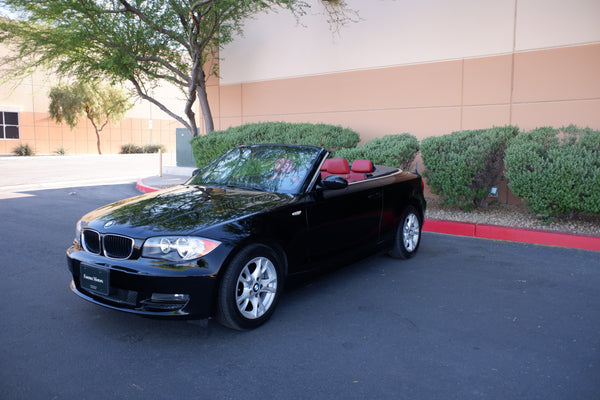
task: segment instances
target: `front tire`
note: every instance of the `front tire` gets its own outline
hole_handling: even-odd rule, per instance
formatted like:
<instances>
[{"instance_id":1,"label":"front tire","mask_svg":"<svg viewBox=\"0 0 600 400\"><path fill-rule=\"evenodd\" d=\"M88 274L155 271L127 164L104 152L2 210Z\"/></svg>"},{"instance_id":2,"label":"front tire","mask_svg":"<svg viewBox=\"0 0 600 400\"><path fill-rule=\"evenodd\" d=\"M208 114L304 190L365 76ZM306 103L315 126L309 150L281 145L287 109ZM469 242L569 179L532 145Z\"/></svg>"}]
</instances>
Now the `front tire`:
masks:
<instances>
[{"instance_id":1,"label":"front tire","mask_svg":"<svg viewBox=\"0 0 600 400\"><path fill-rule=\"evenodd\" d=\"M408 206L403 213L395 235L393 247L389 254L395 258L407 259L413 257L416 253L420 244L422 219L421 221L420 214L414 206Z\"/></svg>"},{"instance_id":2,"label":"front tire","mask_svg":"<svg viewBox=\"0 0 600 400\"><path fill-rule=\"evenodd\" d=\"M225 269L220 285L217 302L217 319L222 325L238 330L246 330L256 328L268 320L274 311L283 287L283 279L281 263L277 253L267 246L256 244L242 249L231 261Z\"/></svg>"}]
</instances>

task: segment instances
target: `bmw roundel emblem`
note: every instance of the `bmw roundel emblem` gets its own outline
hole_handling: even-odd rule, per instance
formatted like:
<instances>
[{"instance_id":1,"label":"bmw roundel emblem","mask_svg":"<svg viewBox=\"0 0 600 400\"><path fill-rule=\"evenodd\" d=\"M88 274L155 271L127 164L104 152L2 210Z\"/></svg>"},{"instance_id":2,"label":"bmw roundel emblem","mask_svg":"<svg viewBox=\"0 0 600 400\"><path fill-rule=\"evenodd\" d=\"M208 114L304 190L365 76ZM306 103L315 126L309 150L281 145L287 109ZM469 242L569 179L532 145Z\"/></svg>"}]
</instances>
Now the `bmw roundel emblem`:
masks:
<instances>
[{"instance_id":1,"label":"bmw roundel emblem","mask_svg":"<svg viewBox=\"0 0 600 400\"><path fill-rule=\"evenodd\" d=\"M114 225L115 221L113 220L111 220L104 224L104 228L108 228Z\"/></svg>"}]
</instances>

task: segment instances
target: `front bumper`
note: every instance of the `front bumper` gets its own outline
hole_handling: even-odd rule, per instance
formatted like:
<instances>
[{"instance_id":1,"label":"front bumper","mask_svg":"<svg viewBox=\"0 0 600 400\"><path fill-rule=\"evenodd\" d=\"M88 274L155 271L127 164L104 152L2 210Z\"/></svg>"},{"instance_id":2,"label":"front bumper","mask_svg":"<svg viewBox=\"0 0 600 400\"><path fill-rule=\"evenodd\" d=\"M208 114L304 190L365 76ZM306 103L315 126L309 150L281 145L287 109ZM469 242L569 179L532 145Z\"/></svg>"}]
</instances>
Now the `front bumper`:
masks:
<instances>
[{"instance_id":1,"label":"front bumper","mask_svg":"<svg viewBox=\"0 0 600 400\"><path fill-rule=\"evenodd\" d=\"M217 286L216 271L209 267L187 266L156 267L151 264L156 262L148 259L128 260L113 260L86 252L74 246L67 251L67 260L69 269L72 275L71 290L80 297L95 304L121 311L152 317L185 317L206 318L213 315ZM108 284L101 292L91 289L81 281L81 264L91 268L108 272ZM207 260L203 260L205 265L210 265Z\"/></svg>"}]
</instances>

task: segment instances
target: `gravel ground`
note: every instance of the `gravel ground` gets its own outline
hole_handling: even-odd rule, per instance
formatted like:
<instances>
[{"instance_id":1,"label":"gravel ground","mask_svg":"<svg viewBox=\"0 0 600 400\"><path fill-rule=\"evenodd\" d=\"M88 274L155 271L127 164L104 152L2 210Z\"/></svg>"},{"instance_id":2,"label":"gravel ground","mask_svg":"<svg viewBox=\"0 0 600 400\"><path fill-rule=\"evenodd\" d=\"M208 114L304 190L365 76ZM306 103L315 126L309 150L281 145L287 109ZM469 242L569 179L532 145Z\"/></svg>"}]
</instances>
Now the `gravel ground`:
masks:
<instances>
[{"instance_id":1,"label":"gravel ground","mask_svg":"<svg viewBox=\"0 0 600 400\"><path fill-rule=\"evenodd\" d=\"M470 212L466 212L454 207L441 207L437 199L427 199L427 205L426 218L457 221L526 228L540 230L565 232L577 234L600 236L600 216L588 215L579 215L571 219L564 217L554 218L547 220L540 219L530 213L524 205L504 204L491 204L485 209L480 209Z\"/></svg>"}]
</instances>

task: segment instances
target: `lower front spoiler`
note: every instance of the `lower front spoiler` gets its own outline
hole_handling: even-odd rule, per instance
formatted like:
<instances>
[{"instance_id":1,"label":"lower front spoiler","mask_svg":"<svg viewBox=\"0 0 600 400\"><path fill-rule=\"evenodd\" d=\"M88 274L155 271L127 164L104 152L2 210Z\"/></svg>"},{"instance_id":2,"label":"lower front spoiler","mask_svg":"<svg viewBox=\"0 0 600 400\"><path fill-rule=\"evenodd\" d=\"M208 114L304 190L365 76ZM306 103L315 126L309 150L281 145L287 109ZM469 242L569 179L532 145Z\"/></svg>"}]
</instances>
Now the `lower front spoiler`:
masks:
<instances>
[{"instance_id":1,"label":"lower front spoiler","mask_svg":"<svg viewBox=\"0 0 600 400\"><path fill-rule=\"evenodd\" d=\"M121 306L109 299L103 298L103 296L92 296L79 290L73 279L70 284L70 288L77 296L94 304L115 310L148 317L179 318L206 318L210 316L210 312L207 311L198 313L199 312L189 312L183 303L181 308L163 311L152 311L139 308L133 308Z\"/></svg>"}]
</instances>

